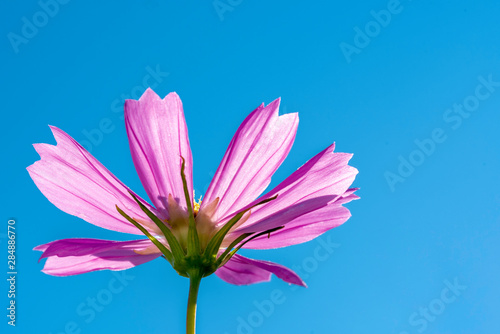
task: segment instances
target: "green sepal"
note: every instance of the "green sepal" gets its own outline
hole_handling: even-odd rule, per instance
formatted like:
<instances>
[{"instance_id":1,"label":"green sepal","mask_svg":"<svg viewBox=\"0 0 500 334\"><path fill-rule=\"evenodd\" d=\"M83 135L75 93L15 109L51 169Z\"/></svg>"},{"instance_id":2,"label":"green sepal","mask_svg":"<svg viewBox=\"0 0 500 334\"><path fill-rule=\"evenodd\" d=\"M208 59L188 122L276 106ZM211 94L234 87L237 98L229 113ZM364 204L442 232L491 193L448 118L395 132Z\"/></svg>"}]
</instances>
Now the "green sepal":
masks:
<instances>
[{"instance_id":1,"label":"green sepal","mask_svg":"<svg viewBox=\"0 0 500 334\"><path fill-rule=\"evenodd\" d=\"M181 156L182 161L181 170L181 175L186 203L188 210L189 216L188 235L187 252L188 256L192 256L199 255L201 251L201 248L198 234L197 232L192 203L191 204L191 199L187 185L187 181L185 175L185 159Z\"/></svg>"},{"instance_id":2,"label":"green sepal","mask_svg":"<svg viewBox=\"0 0 500 334\"><path fill-rule=\"evenodd\" d=\"M174 265L174 258L171 252L162 243L147 231L144 227L129 216L116 205L116 208L119 213L131 223L135 226L153 242L172 266Z\"/></svg>"},{"instance_id":3,"label":"green sepal","mask_svg":"<svg viewBox=\"0 0 500 334\"><path fill-rule=\"evenodd\" d=\"M264 200L247 209L242 211L237 214L228 222L220 229L217 232L214 236L209 242L205 251L205 256L209 257L216 256L219 249L225 237L230 230L241 218L245 213L255 207L266 203L276 199L278 195L272 197Z\"/></svg>"},{"instance_id":4,"label":"green sepal","mask_svg":"<svg viewBox=\"0 0 500 334\"><path fill-rule=\"evenodd\" d=\"M185 254L177 239L175 237L169 228L155 215L137 198L134 194L130 192L131 195L138 204L142 210L158 227L164 235L169 245L175 261L178 264L184 263L183 262Z\"/></svg>"},{"instance_id":5,"label":"green sepal","mask_svg":"<svg viewBox=\"0 0 500 334\"><path fill-rule=\"evenodd\" d=\"M225 250L217 260L216 263L217 269L227 263L227 261L248 242L263 235L268 234L269 239L271 233L284 228L284 226L280 226L275 228L264 231L256 234L251 237L243 242L235 248L233 249L237 244L253 233L247 233L243 234L232 242L230 246Z\"/></svg>"}]
</instances>

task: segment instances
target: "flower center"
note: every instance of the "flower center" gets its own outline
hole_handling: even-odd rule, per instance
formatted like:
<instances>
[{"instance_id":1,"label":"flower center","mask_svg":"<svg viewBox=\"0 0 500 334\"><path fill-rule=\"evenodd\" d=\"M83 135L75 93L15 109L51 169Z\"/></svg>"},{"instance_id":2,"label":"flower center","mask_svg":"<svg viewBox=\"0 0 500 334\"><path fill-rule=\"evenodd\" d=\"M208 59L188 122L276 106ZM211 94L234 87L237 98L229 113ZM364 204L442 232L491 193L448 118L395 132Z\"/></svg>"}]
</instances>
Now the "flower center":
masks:
<instances>
[{"instance_id":1,"label":"flower center","mask_svg":"<svg viewBox=\"0 0 500 334\"><path fill-rule=\"evenodd\" d=\"M193 201L194 202L193 209L194 217L196 217L200 209L202 202L202 197L201 195L197 202L195 198Z\"/></svg>"},{"instance_id":2,"label":"flower center","mask_svg":"<svg viewBox=\"0 0 500 334\"><path fill-rule=\"evenodd\" d=\"M241 248L248 242L263 235L271 233L282 228L282 226L259 232L241 233L237 238L223 245L224 240L229 232L240 223L244 222L248 217L252 208L276 199L278 195L263 200L239 212L221 227L217 228L212 220L219 201L218 197L204 206L200 213L201 198L197 201L190 197L184 172L185 161L182 157L181 173L187 209L181 208L171 193L167 198L169 217L168 223L169 227L158 217L147 208L134 194L130 193L136 202L157 227L153 233L161 232L158 239L153 235L140 223L129 216L117 206L115 207L121 215L145 234L162 253L164 257L180 275L187 277L198 276L202 277L210 275L223 265ZM149 228L154 227L150 224Z\"/></svg>"}]
</instances>

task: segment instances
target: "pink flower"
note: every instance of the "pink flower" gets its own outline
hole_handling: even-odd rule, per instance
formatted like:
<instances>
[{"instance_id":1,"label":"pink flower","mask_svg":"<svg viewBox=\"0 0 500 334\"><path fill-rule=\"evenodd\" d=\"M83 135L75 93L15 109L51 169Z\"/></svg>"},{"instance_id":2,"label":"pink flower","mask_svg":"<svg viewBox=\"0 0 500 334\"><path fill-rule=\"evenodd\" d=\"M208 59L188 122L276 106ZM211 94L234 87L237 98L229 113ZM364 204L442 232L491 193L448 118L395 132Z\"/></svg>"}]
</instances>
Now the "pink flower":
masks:
<instances>
[{"instance_id":1,"label":"pink flower","mask_svg":"<svg viewBox=\"0 0 500 334\"><path fill-rule=\"evenodd\" d=\"M288 283L306 286L301 278L290 269L275 263L247 258L229 251L239 246L252 249L269 249L294 245L308 241L345 222L350 216L350 211L341 205L357 198L351 185L357 173L356 169L347 164L352 154L334 153L334 145L330 145L269 192L259 197L269 184L274 173L286 157L292 147L298 124L298 114L278 115L279 98L266 106L261 105L248 116L237 130L201 203L193 203L192 155L181 101L176 93L170 93L163 100L149 88L139 100L127 100L125 104L125 122L134 164L152 205L137 196L69 135L55 127L51 128L58 145L40 144L33 145L42 158L27 168L37 187L59 209L106 229L138 235L147 234L149 238L129 241L116 241L80 238L57 240L34 248L43 252L41 258L47 258L43 272L57 276L75 275L102 269L121 270L130 268L164 255L181 275L184 269L176 257L176 252L190 253L190 244L194 239L200 252L212 247L216 258L223 257L212 270L226 282L239 285L269 281L272 273ZM195 227L194 233L190 228L190 216ZM217 234L225 225L230 230ZM169 233L175 237L174 244L168 238ZM220 242L211 242L218 234Z\"/></svg>"}]
</instances>

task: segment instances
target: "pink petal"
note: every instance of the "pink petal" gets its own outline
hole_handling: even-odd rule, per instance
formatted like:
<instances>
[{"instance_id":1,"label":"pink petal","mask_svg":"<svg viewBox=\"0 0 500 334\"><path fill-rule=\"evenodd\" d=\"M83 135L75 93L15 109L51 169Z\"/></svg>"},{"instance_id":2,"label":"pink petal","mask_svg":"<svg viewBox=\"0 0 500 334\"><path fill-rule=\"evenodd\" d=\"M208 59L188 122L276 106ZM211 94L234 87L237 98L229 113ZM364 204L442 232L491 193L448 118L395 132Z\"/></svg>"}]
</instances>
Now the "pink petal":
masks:
<instances>
[{"instance_id":1,"label":"pink petal","mask_svg":"<svg viewBox=\"0 0 500 334\"><path fill-rule=\"evenodd\" d=\"M27 168L31 177L41 192L57 207L67 213L81 218L92 224L111 230L134 234L143 234L135 226L130 223L117 212L115 205L117 205L129 215L142 221L151 222L129 194L130 189L121 182L96 159L71 137L63 131L55 127L50 127L57 142L57 146L46 144L35 144L34 147L42 159ZM156 210L143 201L146 206L155 213Z\"/></svg>"},{"instance_id":2,"label":"pink petal","mask_svg":"<svg viewBox=\"0 0 500 334\"><path fill-rule=\"evenodd\" d=\"M169 194L173 195L182 208L186 208L185 198L181 176L181 156L186 160L185 172L189 191L192 197L193 182L192 177L192 157L183 110L182 103L177 93L170 93L163 100L152 90L148 88L139 100L125 100L125 120L128 137L133 160L140 179L150 199L157 208L163 208L168 211L166 202Z\"/></svg>"},{"instance_id":3,"label":"pink petal","mask_svg":"<svg viewBox=\"0 0 500 334\"><path fill-rule=\"evenodd\" d=\"M63 239L35 247L34 250L44 251L40 259L47 258L43 271L44 273L55 276L66 276L80 274L94 271L107 269L112 270L124 270L144 263L152 260L160 256L160 252L153 254L145 255L141 255L135 252L143 250L152 244L148 239L141 240L125 241L114 241L94 239Z\"/></svg>"},{"instance_id":4,"label":"pink petal","mask_svg":"<svg viewBox=\"0 0 500 334\"><path fill-rule=\"evenodd\" d=\"M245 206L257 198L270 183L271 177L284 160L292 147L298 124L298 117L296 113L279 116L278 111L280 99L276 99L266 107L262 105L252 112L238 128L206 193L202 204L209 203L219 197L220 199L216 214L214 219L221 218L230 213Z\"/></svg>"},{"instance_id":5,"label":"pink petal","mask_svg":"<svg viewBox=\"0 0 500 334\"><path fill-rule=\"evenodd\" d=\"M244 257L240 255L236 254L222 267L216 271L216 275L223 280L229 283L237 285L247 285L257 283L270 281L272 273L274 275L288 283L307 287L301 278L293 271L281 265L267 261L256 260Z\"/></svg>"},{"instance_id":6,"label":"pink petal","mask_svg":"<svg viewBox=\"0 0 500 334\"><path fill-rule=\"evenodd\" d=\"M354 180L357 170L347 164L352 155L344 153L333 153L334 145L333 144L310 160L275 188L265 195L254 202L250 206L264 199L279 195L276 199L253 209L249 219L234 232L242 233L263 231L284 225L302 216L326 206L342 197ZM303 224L316 222L314 216L312 220L304 220ZM223 224L230 216L222 220Z\"/></svg>"},{"instance_id":7,"label":"pink petal","mask_svg":"<svg viewBox=\"0 0 500 334\"><path fill-rule=\"evenodd\" d=\"M322 208L305 214L287 223L284 228L272 233L269 239L266 234L247 243L243 248L254 249L267 249L284 247L303 243L311 240L319 236L325 232L342 224L349 219L351 215L348 209L341 205L359 197L353 194L349 190L344 195L333 202Z\"/></svg>"}]
</instances>

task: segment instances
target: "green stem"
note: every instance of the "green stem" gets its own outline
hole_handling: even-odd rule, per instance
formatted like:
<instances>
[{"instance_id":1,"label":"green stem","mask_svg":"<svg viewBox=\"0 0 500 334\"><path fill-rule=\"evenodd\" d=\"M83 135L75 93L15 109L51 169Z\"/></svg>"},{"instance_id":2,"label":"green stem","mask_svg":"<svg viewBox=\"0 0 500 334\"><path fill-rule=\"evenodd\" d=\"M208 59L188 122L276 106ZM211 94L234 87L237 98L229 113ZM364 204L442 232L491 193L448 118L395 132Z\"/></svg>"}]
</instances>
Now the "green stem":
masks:
<instances>
[{"instance_id":1,"label":"green stem","mask_svg":"<svg viewBox=\"0 0 500 334\"><path fill-rule=\"evenodd\" d=\"M196 334L196 318L197 300L199 287L201 282L202 276L199 272L197 272L189 275L190 281L190 287L189 292L187 309L186 328L186 334Z\"/></svg>"}]
</instances>

